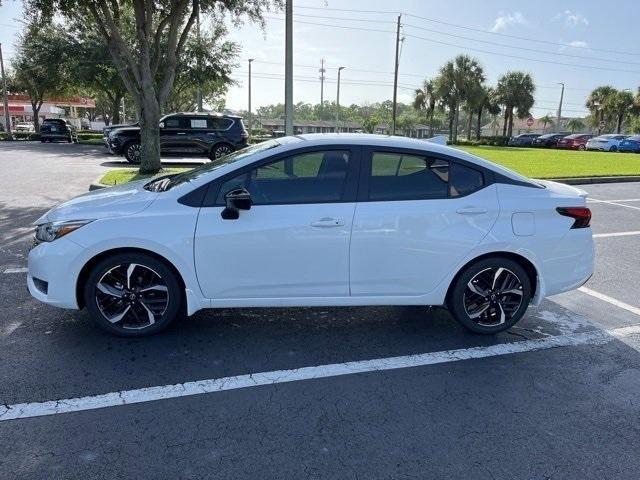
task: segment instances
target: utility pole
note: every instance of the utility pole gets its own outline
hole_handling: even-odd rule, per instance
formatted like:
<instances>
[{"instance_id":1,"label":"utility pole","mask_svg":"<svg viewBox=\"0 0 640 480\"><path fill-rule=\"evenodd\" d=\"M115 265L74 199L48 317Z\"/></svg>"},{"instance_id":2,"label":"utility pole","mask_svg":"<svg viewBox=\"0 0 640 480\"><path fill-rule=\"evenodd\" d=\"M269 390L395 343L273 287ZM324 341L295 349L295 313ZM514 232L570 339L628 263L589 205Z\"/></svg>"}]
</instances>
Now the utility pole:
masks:
<instances>
[{"instance_id":1,"label":"utility pole","mask_svg":"<svg viewBox=\"0 0 640 480\"><path fill-rule=\"evenodd\" d=\"M323 111L324 93L324 84L326 68L325 70L324 65L325 60L321 58L321 68L319 69L320 75L319 79L320 79L321 84L320 95L320 109L321 113Z\"/></svg>"},{"instance_id":2,"label":"utility pole","mask_svg":"<svg viewBox=\"0 0 640 480\"><path fill-rule=\"evenodd\" d=\"M198 47L197 62L198 80L196 93L197 111L202 113L203 109L203 99L201 85L202 78L201 65L201 52L202 44L201 46L200 25L200 13L198 8L196 20L196 32Z\"/></svg>"},{"instance_id":3,"label":"utility pole","mask_svg":"<svg viewBox=\"0 0 640 480\"><path fill-rule=\"evenodd\" d=\"M341 71L347 67L342 66L338 68L337 85L336 106L336 132L339 132L339 124L340 102L340 85Z\"/></svg>"},{"instance_id":4,"label":"utility pole","mask_svg":"<svg viewBox=\"0 0 640 480\"><path fill-rule=\"evenodd\" d=\"M560 128L561 118L563 99L564 90L565 86L564 83L559 82L558 84L562 86L560 99L557 114L556 129L556 133L560 133Z\"/></svg>"},{"instance_id":5,"label":"utility pole","mask_svg":"<svg viewBox=\"0 0 640 480\"><path fill-rule=\"evenodd\" d=\"M2 52L2 45L0 42L0 67L3 85L3 100L5 119L5 128L7 135L7 140L13 140L11 129L10 116L9 111L7 90L3 59Z\"/></svg>"},{"instance_id":6,"label":"utility pole","mask_svg":"<svg viewBox=\"0 0 640 480\"><path fill-rule=\"evenodd\" d=\"M395 136L396 130L396 124L397 102L397 86L398 80L399 58L400 33L401 19L401 15L399 15L397 19L396 41L395 50L395 62L394 77L393 98L392 125L391 134Z\"/></svg>"},{"instance_id":7,"label":"utility pole","mask_svg":"<svg viewBox=\"0 0 640 480\"><path fill-rule=\"evenodd\" d=\"M285 134L289 136L294 134L293 123L293 36L293 8L292 4L293 0L286 0L285 13L286 17L285 22L285 82Z\"/></svg>"},{"instance_id":8,"label":"utility pole","mask_svg":"<svg viewBox=\"0 0 640 480\"><path fill-rule=\"evenodd\" d=\"M252 99L252 77L251 73L252 63L255 60L251 57L248 61L248 127L249 137L251 137L252 127L252 107L251 103Z\"/></svg>"}]
</instances>

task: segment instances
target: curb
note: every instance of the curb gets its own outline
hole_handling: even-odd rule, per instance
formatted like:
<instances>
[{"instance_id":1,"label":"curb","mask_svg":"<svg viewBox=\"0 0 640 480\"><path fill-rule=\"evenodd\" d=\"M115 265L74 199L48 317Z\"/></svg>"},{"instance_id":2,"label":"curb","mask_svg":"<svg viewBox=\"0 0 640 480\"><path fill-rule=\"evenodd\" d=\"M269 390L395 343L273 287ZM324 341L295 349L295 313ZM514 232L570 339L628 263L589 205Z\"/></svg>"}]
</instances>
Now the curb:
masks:
<instances>
[{"instance_id":1,"label":"curb","mask_svg":"<svg viewBox=\"0 0 640 480\"><path fill-rule=\"evenodd\" d=\"M585 177L563 178L549 178L543 180L548 180L563 183L570 185L592 184L609 183L636 182L640 182L640 176L610 176L608 177Z\"/></svg>"}]
</instances>

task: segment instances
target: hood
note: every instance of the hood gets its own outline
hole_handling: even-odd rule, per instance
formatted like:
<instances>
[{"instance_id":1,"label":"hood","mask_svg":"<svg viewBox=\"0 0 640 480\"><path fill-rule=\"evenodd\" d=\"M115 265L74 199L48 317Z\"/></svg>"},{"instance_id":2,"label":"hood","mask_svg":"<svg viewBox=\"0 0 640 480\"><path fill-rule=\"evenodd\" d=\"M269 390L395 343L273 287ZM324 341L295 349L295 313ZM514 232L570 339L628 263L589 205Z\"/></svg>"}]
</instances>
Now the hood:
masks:
<instances>
[{"instance_id":1,"label":"hood","mask_svg":"<svg viewBox=\"0 0 640 480\"><path fill-rule=\"evenodd\" d=\"M550 191L557 195L570 196L577 196L586 199L588 194L586 191L582 190L566 184L545 180L537 180L536 178L536 182L546 187Z\"/></svg>"},{"instance_id":2,"label":"hood","mask_svg":"<svg viewBox=\"0 0 640 480\"><path fill-rule=\"evenodd\" d=\"M33 223L37 224L58 221L95 219L131 215L138 213L148 207L159 193L145 190L144 185L150 181L146 179L127 183L122 185L100 189L86 193L60 204L50 210Z\"/></svg>"}]
</instances>

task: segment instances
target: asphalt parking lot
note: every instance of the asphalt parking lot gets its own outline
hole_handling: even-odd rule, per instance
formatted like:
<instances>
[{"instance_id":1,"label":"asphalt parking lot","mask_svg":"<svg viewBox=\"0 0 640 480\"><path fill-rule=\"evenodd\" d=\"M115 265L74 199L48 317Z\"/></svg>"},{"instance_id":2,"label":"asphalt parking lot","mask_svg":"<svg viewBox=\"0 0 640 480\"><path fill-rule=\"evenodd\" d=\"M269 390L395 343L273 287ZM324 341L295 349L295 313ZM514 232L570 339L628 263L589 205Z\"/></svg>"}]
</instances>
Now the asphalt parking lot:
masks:
<instances>
[{"instance_id":1,"label":"asphalt parking lot","mask_svg":"<svg viewBox=\"0 0 640 480\"><path fill-rule=\"evenodd\" d=\"M154 337L134 340L111 337L93 326L85 312L63 311L39 303L27 294L23 270L32 234L30 223L55 203L85 191L89 183L117 162L99 147L0 142L0 373L0 479L63 478L146 478L189 479L288 478L621 479L637 479L640 468L640 199L640 183L583 185L589 193L597 253L596 273L583 289L547 299L514 328L493 338L467 334L444 310L414 307L258 309L200 312Z\"/></svg>"}]
</instances>

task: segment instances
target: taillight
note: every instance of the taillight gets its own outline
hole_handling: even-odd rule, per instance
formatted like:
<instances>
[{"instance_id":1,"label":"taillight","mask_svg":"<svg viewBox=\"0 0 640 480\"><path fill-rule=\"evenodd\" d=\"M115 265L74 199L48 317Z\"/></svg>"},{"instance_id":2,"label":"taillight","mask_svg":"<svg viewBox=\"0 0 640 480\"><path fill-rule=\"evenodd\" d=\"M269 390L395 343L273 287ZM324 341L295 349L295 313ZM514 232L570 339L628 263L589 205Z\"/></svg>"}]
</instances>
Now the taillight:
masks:
<instances>
[{"instance_id":1,"label":"taillight","mask_svg":"<svg viewBox=\"0 0 640 480\"><path fill-rule=\"evenodd\" d=\"M590 226L591 217L592 215L590 209L586 207L558 207L556 209L559 214L565 216L572 218L575 220L573 225L570 227L573 229L582 228L586 228Z\"/></svg>"},{"instance_id":2,"label":"taillight","mask_svg":"<svg viewBox=\"0 0 640 480\"><path fill-rule=\"evenodd\" d=\"M243 130L241 134L241 138L244 139L248 139L249 135L247 131L248 130Z\"/></svg>"}]
</instances>

